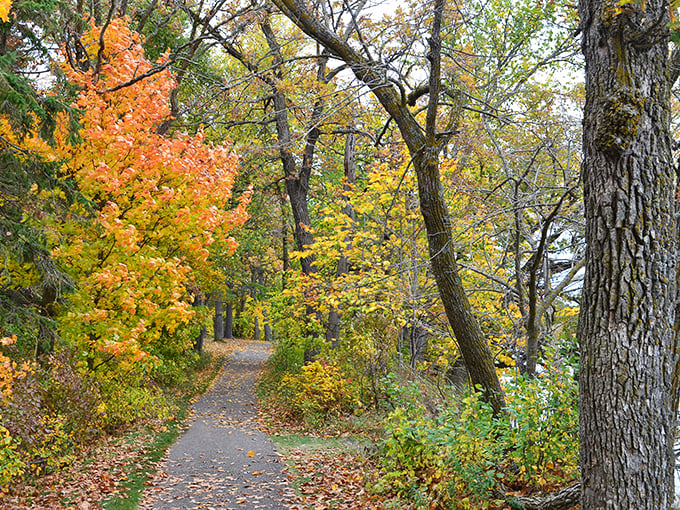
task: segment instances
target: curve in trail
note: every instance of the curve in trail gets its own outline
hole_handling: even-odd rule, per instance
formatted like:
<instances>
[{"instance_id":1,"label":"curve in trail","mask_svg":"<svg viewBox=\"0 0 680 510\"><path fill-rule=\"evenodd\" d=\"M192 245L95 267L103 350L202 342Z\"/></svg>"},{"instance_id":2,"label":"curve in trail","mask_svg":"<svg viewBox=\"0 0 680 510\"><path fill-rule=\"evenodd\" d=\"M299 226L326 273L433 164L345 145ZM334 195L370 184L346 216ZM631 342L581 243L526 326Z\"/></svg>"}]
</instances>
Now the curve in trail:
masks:
<instances>
[{"instance_id":1,"label":"curve in trail","mask_svg":"<svg viewBox=\"0 0 680 510\"><path fill-rule=\"evenodd\" d=\"M256 400L253 390L262 364L270 355L269 343L252 341L244 350L237 351L227 361L215 384L193 405L193 417L188 428L171 448L167 458L146 494L139 508L145 510L221 509L286 510L293 494L283 470L284 464L269 438L256 428Z\"/></svg>"}]
</instances>

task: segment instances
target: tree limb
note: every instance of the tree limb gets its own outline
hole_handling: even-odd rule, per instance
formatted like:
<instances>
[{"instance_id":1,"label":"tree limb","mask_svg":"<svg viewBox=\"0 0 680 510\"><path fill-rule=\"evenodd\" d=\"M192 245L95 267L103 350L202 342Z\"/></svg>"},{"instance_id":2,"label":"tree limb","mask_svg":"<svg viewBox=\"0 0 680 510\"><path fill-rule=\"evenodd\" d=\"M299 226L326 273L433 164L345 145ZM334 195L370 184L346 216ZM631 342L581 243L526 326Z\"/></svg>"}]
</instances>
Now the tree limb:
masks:
<instances>
[{"instance_id":1,"label":"tree limb","mask_svg":"<svg viewBox=\"0 0 680 510\"><path fill-rule=\"evenodd\" d=\"M519 510L568 510L579 504L581 489L581 482L579 481L551 495L542 497L527 497L523 496L506 499L512 508Z\"/></svg>"}]
</instances>

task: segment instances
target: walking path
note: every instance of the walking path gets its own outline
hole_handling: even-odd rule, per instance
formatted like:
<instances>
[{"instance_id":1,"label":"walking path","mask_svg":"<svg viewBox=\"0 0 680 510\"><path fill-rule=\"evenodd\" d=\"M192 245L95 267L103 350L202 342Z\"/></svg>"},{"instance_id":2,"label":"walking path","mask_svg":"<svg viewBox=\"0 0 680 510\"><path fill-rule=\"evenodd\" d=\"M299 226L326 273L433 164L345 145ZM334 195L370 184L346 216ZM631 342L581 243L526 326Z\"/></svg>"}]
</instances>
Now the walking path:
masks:
<instances>
[{"instance_id":1,"label":"walking path","mask_svg":"<svg viewBox=\"0 0 680 510\"><path fill-rule=\"evenodd\" d=\"M168 457L147 492L139 509L146 510L218 509L223 510L287 510L292 493L283 470L284 465L269 438L256 428L256 401L254 389L259 371L270 354L269 344L264 342L249 342L243 350L238 350L226 363L216 382L209 391L198 400L193 408L194 416L187 429L169 452Z\"/></svg>"}]
</instances>

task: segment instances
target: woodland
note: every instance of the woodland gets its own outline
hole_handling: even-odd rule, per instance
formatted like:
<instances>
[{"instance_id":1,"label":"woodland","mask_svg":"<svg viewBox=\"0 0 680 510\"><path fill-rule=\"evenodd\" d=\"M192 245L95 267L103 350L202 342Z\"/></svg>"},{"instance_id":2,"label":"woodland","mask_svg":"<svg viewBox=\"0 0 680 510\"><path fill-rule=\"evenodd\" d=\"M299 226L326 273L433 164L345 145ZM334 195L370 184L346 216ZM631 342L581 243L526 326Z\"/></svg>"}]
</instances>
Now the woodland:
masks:
<instances>
[{"instance_id":1,"label":"woodland","mask_svg":"<svg viewBox=\"0 0 680 510\"><path fill-rule=\"evenodd\" d=\"M371 0L0 0L0 498L48 474L57 475L91 454L92 446L141 429L161 434L183 411L212 360L205 346L244 337L271 341L274 351L257 389L269 428L367 440L362 453L343 462L362 466L361 489L378 509L674 509L675 444L679 393L677 267L676 84L680 70L677 0L580 0L579 5L553 0L402 1L381 3ZM370 508L359 503L322 508Z\"/></svg>"}]
</instances>

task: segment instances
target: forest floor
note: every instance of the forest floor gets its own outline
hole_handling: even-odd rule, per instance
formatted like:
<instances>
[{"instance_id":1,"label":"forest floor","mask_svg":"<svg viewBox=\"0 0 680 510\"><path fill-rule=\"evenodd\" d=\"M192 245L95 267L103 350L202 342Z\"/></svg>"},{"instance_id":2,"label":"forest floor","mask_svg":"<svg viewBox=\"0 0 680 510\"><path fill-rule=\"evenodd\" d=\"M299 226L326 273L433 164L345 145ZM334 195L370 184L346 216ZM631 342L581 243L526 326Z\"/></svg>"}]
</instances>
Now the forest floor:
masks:
<instances>
[{"instance_id":1,"label":"forest floor","mask_svg":"<svg viewBox=\"0 0 680 510\"><path fill-rule=\"evenodd\" d=\"M405 502L371 494L365 488L380 474L373 458L374 440L363 425L352 431L352 423L331 423L318 427L282 422L266 409L259 409L255 392L257 382L271 349L269 343L244 340L231 340L226 342L208 342L204 348L213 355L213 364L198 374L202 380L210 380L222 364L221 369L206 392L194 400L188 417L179 416L172 422L155 424L98 442L84 458L63 469L36 477L29 477L0 495L0 510L127 510L131 509L152 510L210 509L217 510L338 510L411 509Z\"/></svg>"}]
</instances>

